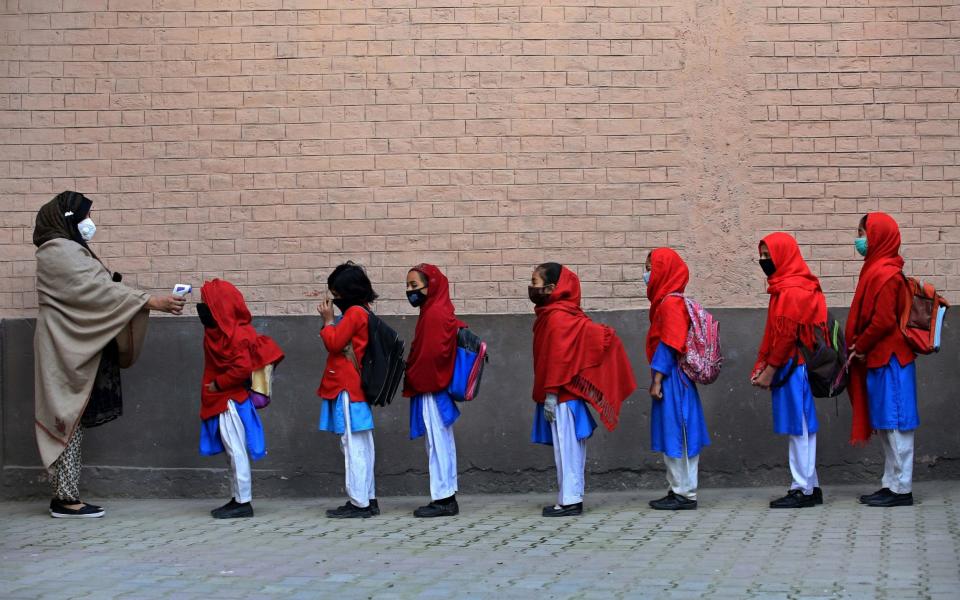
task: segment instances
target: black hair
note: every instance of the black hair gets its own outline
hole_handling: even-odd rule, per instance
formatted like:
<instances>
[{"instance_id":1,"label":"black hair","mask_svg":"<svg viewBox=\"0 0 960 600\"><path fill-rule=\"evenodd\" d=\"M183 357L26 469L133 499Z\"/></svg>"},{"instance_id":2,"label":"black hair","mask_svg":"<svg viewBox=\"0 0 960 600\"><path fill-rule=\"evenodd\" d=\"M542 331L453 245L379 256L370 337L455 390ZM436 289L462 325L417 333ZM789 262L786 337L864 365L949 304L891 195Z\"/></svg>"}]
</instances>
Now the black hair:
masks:
<instances>
[{"instance_id":1,"label":"black hair","mask_svg":"<svg viewBox=\"0 0 960 600\"><path fill-rule=\"evenodd\" d=\"M557 284L562 270L562 265L555 262L547 262L539 265L536 269L540 274L546 285Z\"/></svg>"},{"instance_id":2,"label":"black hair","mask_svg":"<svg viewBox=\"0 0 960 600\"><path fill-rule=\"evenodd\" d=\"M859 227L864 228L862 229L866 230L866 227L868 215L864 214L859 223Z\"/></svg>"},{"instance_id":3,"label":"black hair","mask_svg":"<svg viewBox=\"0 0 960 600\"><path fill-rule=\"evenodd\" d=\"M366 304L375 301L378 297L372 287L370 280L362 266L356 264L351 261L338 265L328 277L327 285L330 290L335 292L343 299L353 303Z\"/></svg>"}]
</instances>

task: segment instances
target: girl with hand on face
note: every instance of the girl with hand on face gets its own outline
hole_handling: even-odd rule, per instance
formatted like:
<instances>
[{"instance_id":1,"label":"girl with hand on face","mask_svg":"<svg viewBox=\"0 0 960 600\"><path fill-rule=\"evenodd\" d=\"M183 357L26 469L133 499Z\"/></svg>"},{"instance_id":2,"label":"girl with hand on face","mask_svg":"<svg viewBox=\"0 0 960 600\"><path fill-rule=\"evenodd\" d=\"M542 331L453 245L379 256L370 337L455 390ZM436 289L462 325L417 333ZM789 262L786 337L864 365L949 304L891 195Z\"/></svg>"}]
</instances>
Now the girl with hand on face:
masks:
<instances>
[{"instance_id":1,"label":"girl with hand on face","mask_svg":"<svg viewBox=\"0 0 960 600\"><path fill-rule=\"evenodd\" d=\"M408 301L420 311L405 373L404 396L410 397L410 438L415 439L425 435L429 464L431 503L415 510L413 516L424 518L458 515L459 509L455 495L458 488L456 448L453 425L461 413L447 391L452 378L456 356L458 331L467 325L457 319L449 293L449 284L445 275L435 265L421 264L408 271L406 283Z\"/></svg>"},{"instance_id":2,"label":"girl with hand on face","mask_svg":"<svg viewBox=\"0 0 960 600\"><path fill-rule=\"evenodd\" d=\"M851 441L856 444L865 444L876 430L884 453L884 470L881 489L872 494L861 496L860 502L876 508L913 505L912 482L915 431L919 424L917 405L915 355L900 330L897 317L904 312L906 301L906 283L902 273L904 261L899 253L901 238L897 222L886 213L874 212L861 218L855 244L857 252L865 258L847 321L846 338L854 357L851 367L848 389L853 409Z\"/></svg>"},{"instance_id":3,"label":"girl with hand on face","mask_svg":"<svg viewBox=\"0 0 960 600\"><path fill-rule=\"evenodd\" d=\"M587 407L587 402L595 408L607 428L612 431L617 425L621 403L636 387L630 363L621 342L612 327L592 322L581 309L580 281L573 272L557 263L543 263L533 271L528 294L535 307L533 350L534 356L534 383L532 399L536 403L532 436L532 442L553 446L559 487L558 501L555 505L544 507L541 514L546 517L581 515L583 508L586 439L591 436L596 424Z\"/></svg>"},{"instance_id":4,"label":"girl with hand on face","mask_svg":"<svg viewBox=\"0 0 960 600\"><path fill-rule=\"evenodd\" d=\"M818 278L812 274L802 257L796 240L788 234L780 232L765 237L759 245L760 265L768 279L769 306L764 334L751 378L752 385L771 390L775 434L789 435L789 460L792 482L786 495L769 503L771 508L799 508L812 507L823 502L816 469L816 435L818 428L815 402L810 388L805 361L798 348L798 342L811 349L815 343L815 330L820 328L826 340L827 307Z\"/></svg>"},{"instance_id":5,"label":"girl with hand on face","mask_svg":"<svg viewBox=\"0 0 960 600\"><path fill-rule=\"evenodd\" d=\"M366 518L380 514L374 486L374 459L373 414L361 387L360 367L368 341L368 306L378 297L366 273L360 266L349 261L336 267L327 280L328 289L333 298L326 297L318 308L323 320L320 336L328 353L323 375L317 394L322 400L319 430L339 434L345 462L346 489L349 499L343 506L326 511L329 518ZM341 316L334 318L334 305L340 310Z\"/></svg>"},{"instance_id":6,"label":"girl with hand on face","mask_svg":"<svg viewBox=\"0 0 960 600\"><path fill-rule=\"evenodd\" d=\"M650 395L652 399L651 418L651 444L653 452L663 452L669 490L667 496L649 503L655 510L691 510L697 508L698 466L700 450L710 443L699 395L696 386L680 368L680 360L685 352L690 320L682 295L689 280L689 268L676 252L668 248L659 248L650 252L646 260L644 279L647 285L647 296L650 301L650 327L646 341L646 354L651 366L652 380Z\"/></svg>"}]
</instances>

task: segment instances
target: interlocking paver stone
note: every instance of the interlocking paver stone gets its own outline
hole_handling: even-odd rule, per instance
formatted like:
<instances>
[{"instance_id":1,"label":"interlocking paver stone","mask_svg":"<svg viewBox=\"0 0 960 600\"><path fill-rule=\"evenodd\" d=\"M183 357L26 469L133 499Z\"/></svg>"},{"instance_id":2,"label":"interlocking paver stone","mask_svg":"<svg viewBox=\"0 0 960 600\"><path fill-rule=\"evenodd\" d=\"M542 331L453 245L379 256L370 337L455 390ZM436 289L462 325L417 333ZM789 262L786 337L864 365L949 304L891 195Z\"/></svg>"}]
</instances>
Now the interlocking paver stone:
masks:
<instances>
[{"instance_id":1,"label":"interlocking paver stone","mask_svg":"<svg viewBox=\"0 0 960 600\"><path fill-rule=\"evenodd\" d=\"M551 495L462 496L460 517L442 520L417 520L410 515L422 498L382 498L383 515L368 520L336 521L324 518L323 509L336 505L336 499L257 499L253 520L214 521L207 512L218 503L208 500L108 500L108 516L99 520L64 521L48 518L42 502L0 502L0 599L71 598L391 598L576 598L843 599L960 598L960 482L917 483L915 507L877 510L857 504L856 497L864 487L827 487L827 503L819 508L774 512L765 505L780 489L705 489L698 512L662 513L648 510L645 503L660 491L588 493L584 516L566 519L543 519L538 512Z\"/></svg>"}]
</instances>

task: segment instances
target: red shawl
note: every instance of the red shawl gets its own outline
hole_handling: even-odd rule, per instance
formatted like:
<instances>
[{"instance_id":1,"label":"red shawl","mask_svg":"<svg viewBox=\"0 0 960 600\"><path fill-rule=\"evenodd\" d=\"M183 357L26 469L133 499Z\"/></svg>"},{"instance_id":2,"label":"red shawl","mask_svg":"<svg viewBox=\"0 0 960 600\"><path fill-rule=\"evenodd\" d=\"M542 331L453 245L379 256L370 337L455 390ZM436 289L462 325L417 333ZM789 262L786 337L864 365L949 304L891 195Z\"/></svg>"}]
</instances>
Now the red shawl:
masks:
<instances>
[{"instance_id":1,"label":"red shawl","mask_svg":"<svg viewBox=\"0 0 960 600\"><path fill-rule=\"evenodd\" d=\"M216 328L204 328L204 352L205 358L203 379L201 417L205 419L223 412L226 408L227 400L241 401L245 400L245 385L252 372L271 364L279 363L284 357L282 350L270 337L258 334L251 324L252 317L239 290L226 280L215 279L204 284L201 289L201 298L208 306L217 324ZM215 379L220 391L210 392L206 386ZM242 399L236 394L244 394Z\"/></svg>"},{"instance_id":2,"label":"red shawl","mask_svg":"<svg viewBox=\"0 0 960 600\"><path fill-rule=\"evenodd\" d=\"M669 295L676 293L682 294L689 280L689 270L682 258L671 248L657 248L651 252L651 267L650 280L647 286L647 296L650 301L649 317L651 324L646 340L646 353L648 361L652 361L658 345L662 342L682 354L686 351L686 344L690 323L690 318L683 298Z\"/></svg>"},{"instance_id":3,"label":"red shawl","mask_svg":"<svg viewBox=\"0 0 960 600\"><path fill-rule=\"evenodd\" d=\"M885 283L902 272L904 261L899 254L901 238L897 222L886 213L877 212L868 214L866 222L867 252L851 306L845 332L847 345L854 345L858 335L866 329L874 314L877 296ZM851 364L848 388L853 413L850 443L862 444L869 440L872 430L870 424L866 387L866 367L863 362L854 360Z\"/></svg>"},{"instance_id":4,"label":"red shawl","mask_svg":"<svg viewBox=\"0 0 960 600\"><path fill-rule=\"evenodd\" d=\"M814 344L814 329L819 326L825 331L827 316L826 302L818 278L813 275L801 254L797 241L787 233L777 232L763 238L776 270L768 279L767 292L770 296L764 333L754 371L766 362L775 342L784 338L797 339L798 332L802 343L810 349Z\"/></svg>"},{"instance_id":5,"label":"red shawl","mask_svg":"<svg viewBox=\"0 0 960 600\"><path fill-rule=\"evenodd\" d=\"M404 391L404 396L408 397L419 394L430 393L445 389L449 384L453 374L456 352L457 332L467 325L456 318L454 306L450 299L448 278L435 266L430 264L420 264L412 269L423 274L427 280L428 291L426 301L421 307L406 368Z\"/></svg>"},{"instance_id":6,"label":"red shawl","mask_svg":"<svg viewBox=\"0 0 960 600\"><path fill-rule=\"evenodd\" d=\"M581 295L579 278L564 266L555 289L545 304L536 307L533 350L534 374L533 400L539 403L545 402L546 390L564 389L588 401L596 410L605 426L611 431L616 427L622 402L637 388L630 363L621 342L612 327L592 322L581 309Z\"/></svg>"}]
</instances>

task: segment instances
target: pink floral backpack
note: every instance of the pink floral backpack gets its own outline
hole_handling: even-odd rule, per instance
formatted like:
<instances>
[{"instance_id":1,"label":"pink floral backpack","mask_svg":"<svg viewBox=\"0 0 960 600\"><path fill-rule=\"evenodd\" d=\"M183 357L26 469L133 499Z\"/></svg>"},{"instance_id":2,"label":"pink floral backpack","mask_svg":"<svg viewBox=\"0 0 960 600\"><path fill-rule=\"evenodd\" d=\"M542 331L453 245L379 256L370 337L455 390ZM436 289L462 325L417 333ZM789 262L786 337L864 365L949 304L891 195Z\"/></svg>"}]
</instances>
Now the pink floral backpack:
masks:
<instances>
[{"instance_id":1,"label":"pink floral backpack","mask_svg":"<svg viewBox=\"0 0 960 600\"><path fill-rule=\"evenodd\" d=\"M684 300L691 323L687 337L687 347L685 356L681 359L681 367L688 377L697 384L711 384L718 378L723 362L719 331L719 322L698 302L679 293L673 293L668 295L679 297Z\"/></svg>"}]
</instances>

